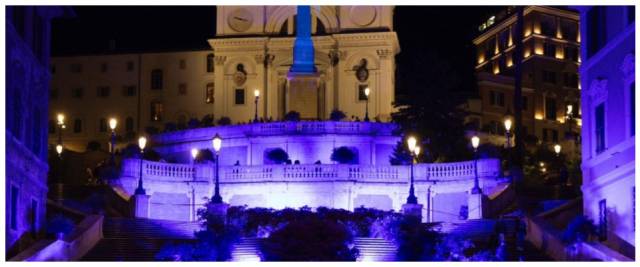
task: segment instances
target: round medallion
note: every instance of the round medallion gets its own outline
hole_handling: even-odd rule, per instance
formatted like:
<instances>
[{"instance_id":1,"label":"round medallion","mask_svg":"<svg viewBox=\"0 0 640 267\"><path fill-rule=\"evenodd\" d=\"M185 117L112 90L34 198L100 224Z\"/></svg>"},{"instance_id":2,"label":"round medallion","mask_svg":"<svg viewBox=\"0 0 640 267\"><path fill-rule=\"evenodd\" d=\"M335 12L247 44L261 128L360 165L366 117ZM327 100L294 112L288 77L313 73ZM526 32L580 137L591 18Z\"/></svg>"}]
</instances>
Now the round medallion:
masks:
<instances>
[{"instance_id":1,"label":"round medallion","mask_svg":"<svg viewBox=\"0 0 640 267\"><path fill-rule=\"evenodd\" d=\"M350 13L350 20L355 24L359 26L367 26L371 24L375 20L377 13L377 11L375 7L369 6L355 6L351 8Z\"/></svg>"},{"instance_id":2,"label":"round medallion","mask_svg":"<svg viewBox=\"0 0 640 267\"><path fill-rule=\"evenodd\" d=\"M227 19L228 25L234 30L238 32L243 32L248 30L251 26L253 22L253 16L250 11L244 8L238 8L229 13Z\"/></svg>"}]
</instances>

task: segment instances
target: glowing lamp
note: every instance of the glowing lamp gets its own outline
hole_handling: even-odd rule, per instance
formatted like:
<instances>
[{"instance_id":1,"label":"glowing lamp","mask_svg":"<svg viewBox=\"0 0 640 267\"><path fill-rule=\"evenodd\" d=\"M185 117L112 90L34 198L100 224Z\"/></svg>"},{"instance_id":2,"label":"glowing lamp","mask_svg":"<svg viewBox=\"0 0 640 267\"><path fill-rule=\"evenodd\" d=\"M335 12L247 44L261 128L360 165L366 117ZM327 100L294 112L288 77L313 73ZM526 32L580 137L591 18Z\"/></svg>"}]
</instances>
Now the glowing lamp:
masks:
<instances>
[{"instance_id":1,"label":"glowing lamp","mask_svg":"<svg viewBox=\"0 0 640 267\"><path fill-rule=\"evenodd\" d=\"M109 126L112 131L114 131L117 125L117 120L115 118L111 118L109 121Z\"/></svg>"},{"instance_id":2,"label":"glowing lamp","mask_svg":"<svg viewBox=\"0 0 640 267\"><path fill-rule=\"evenodd\" d=\"M370 89L368 87L366 88L365 88L364 92L367 97L368 97L370 93Z\"/></svg>"},{"instance_id":3,"label":"glowing lamp","mask_svg":"<svg viewBox=\"0 0 640 267\"><path fill-rule=\"evenodd\" d=\"M416 157L419 156L419 155L421 151L421 147L420 146L416 146L414 149L414 153Z\"/></svg>"},{"instance_id":4,"label":"glowing lamp","mask_svg":"<svg viewBox=\"0 0 640 267\"><path fill-rule=\"evenodd\" d=\"M192 148L191 151L191 155L194 160L195 160L198 154L198 149L194 148Z\"/></svg>"},{"instance_id":5,"label":"glowing lamp","mask_svg":"<svg viewBox=\"0 0 640 267\"><path fill-rule=\"evenodd\" d=\"M57 144L59 145L56 145L56 152L59 154L57 155L61 155L61 154L63 150L63 146L61 144Z\"/></svg>"},{"instance_id":6,"label":"glowing lamp","mask_svg":"<svg viewBox=\"0 0 640 267\"><path fill-rule=\"evenodd\" d=\"M254 95L255 97L259 97L260 95L260 91L257 89L254 90Z\"/></svg>"},{"instance_id":7,"label":"glowing lamp","mask_svg":"<svg viewBox=\"0 0 640 267\"><path fill-rule=\"evenodd\" d=\"M410 152L414 152L414 149L415 151L417 141L415 137L411 136L407 139L407 142L408 148Z\"/></svg>"},{"instance_id":8,"label":"glowing lamp","mask_svg":"<svg viewBox=\"0 0 640 267\"><path fill-rule=\"evenodd\" d=\"M63 125L64 124L64 120L65 118L64 114L60 113L58 114L57 115L57 120L59 125Z\"/></svg>"},{"instance_id":9,"label":"glowing lamp","mask_svg":"<svg viewBox=\"0 0 640 267\"><path fill-rule=\"evenodd\" d=\"M567 105L567 114L568 116L572 115L573 110L573 106L571 105Z\"/></svg>"},{"instance_id":10,"label":"glowing lamp","mask_svg":"<svg viewBox=\"0 0 640 267\"><path fill-rule=\"evenodd\" d=\"M141 150L144 150L145 146L146 146L147 140L145 137L140 137L138 141L139 146Z\"/></svg>"},{"instance_id":11,"label":"glowing lamp","mask_svg":"<svg viewBox=\"0 0 640 267\"><path fill-rule=\"evenodd\" d=\"M475 135L471 138L472 146L474 149L477 149L479 145L480 139L478 136Z\"/></svg>"},{"instance_id":12,"label":"glowing lamp","mask_svg":"<svg viewBox=\"0 0 640 267\"><path fill-rule=\"evenodd\" d=\"M559 144L555 144L554 146L554 150L557 155L559 155L561 151L561 146Z\"/></svg>"},{"instance_id":13,"label":"glowing lamp","mask_svg":"<svg viewBox=\"0 0 640 267\"><path fill-rule=\"evenodd\" d=\"M216 134L212 141L213 147L216 152L219 152L221 148L222 140L218 134Z\"/></svg>"},{"instance_id":14,"label":"glowing lamp","mask_svg":"<svg viewBox=\"0 0 640 267\"><path fill-rule=\"evenodd\" d=\"M512 126L512 122L511 119L508 118L504 120L504 125L507 132L509 132Z\"/></svg>"}]
</instances>

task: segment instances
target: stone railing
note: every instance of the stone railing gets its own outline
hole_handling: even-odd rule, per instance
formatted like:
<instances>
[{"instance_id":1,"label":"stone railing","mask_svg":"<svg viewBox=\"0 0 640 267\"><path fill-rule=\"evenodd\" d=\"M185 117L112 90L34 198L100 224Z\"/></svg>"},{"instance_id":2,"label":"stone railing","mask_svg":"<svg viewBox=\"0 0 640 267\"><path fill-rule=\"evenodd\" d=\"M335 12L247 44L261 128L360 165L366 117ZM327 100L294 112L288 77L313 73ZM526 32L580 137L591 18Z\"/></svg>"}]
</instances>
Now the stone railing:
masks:
<instances>
[{"instance_id":1,"label":"stone railing","mask_svg":"<svg viewBox=\"0 0 640 267\"><path fill-rule=\"evenodd\" d=\"M410 175L410 166L347 165L343 164L314 164L312 165L265 165L243 166L219 166L220 181L224 183L254 182L261 181L311 181L334 180L344 180L370 182L406 182ZM496 178L500 176L500 163L498 159L481 159L476 162L472 161L449 163L415 164L414 169L414 177L416 181L434 180L439 181L472 179L475 175L477 166L478 177L485 178ZM145 179L164 181L204 180L213 179L213 164L180 164L143 161L142 172ZM123 167L122 176L139 177L140 160L131 159L123 161Z\"/></svg>"}]
</instances>

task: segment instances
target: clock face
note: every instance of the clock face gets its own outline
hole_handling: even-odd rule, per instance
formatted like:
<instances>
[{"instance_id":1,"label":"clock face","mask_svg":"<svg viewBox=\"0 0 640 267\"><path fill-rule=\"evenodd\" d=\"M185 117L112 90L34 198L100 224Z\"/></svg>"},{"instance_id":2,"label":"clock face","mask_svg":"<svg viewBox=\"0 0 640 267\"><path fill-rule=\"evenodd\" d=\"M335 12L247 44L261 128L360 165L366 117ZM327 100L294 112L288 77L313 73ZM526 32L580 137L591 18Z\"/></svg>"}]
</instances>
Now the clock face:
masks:
<instances>
[{"instance_id":1,"label":"clock face","mask_svg":"<svg viewBox=\"0 0 640 267\"><path fill-rule=\"evenodd\" d=\"M243 32L249 29L253 22L253 17L251 13L247 9L243 8L238 8L229 13L228 18L228 25L234 30L238 32Z\"/></svg>"}]
</instances>

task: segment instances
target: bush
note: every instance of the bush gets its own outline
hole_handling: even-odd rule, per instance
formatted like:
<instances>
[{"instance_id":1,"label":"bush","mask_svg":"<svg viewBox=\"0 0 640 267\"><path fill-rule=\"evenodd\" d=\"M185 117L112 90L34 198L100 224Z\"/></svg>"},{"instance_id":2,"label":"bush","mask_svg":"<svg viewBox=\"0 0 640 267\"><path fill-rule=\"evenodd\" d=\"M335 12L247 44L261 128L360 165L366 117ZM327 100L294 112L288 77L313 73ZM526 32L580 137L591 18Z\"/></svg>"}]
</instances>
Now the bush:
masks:
<instances>
[{"instance_id":1,"label":"bush","mask_svg":"<svg viewBox=\"0 0 640 267\"><path fill-rule=\"evenodd\" d=\"M346 114L339 110L335 109L331 112L330 116L330 120L335 121L340 121L346 118Z\"/></svg>"},{"instance_id":2,"label":"bush","mask_svg":"<svg viewBox=\"0 0 640 267\"><path fill-rule=\"evenodd\" d=\"M290 121L295 122L300 121L300 113L296 111L289 111L289 112L285 114L284 119L286 121Z\"/></svg>"},{"instance_id":3,"label":"bush","mask_svg":"<svg viewBox=\"0 0 640 267\"><path fill-rule=\"evenodd\" d=\"M287 152L281 148L277 148L267 152L267 159L275 164L282 164L286 162L289 160L289 156Z\"/></svg>"},{"instance_id":4,"label":"bush","mask_svg":"<svg viewBox=\"0 0 640 267\"><path fill-rule=\"evenodd\" d=\"M291 222L280 230L276 231L264 242L262 250L265 261L356 261L358 254L358 250L353 247L353 237L346 227L342 224L327 219L315 218L310 218Z\"/></svg>"},{"instance_id":5,"label":"bush","mask_svg":"<svg viewBox=\"0 0 640 267\"><path fill-rule=\"evenodd\" d=\"M581 242L588 241L590 237L597 234L597 229L593 222L593 221L582 215L580 215L573 218L566 228L562 235L562 239L565 244L572 244Z\"/></svg>"},{"instance_id":6,"label":"bush","mask_svg":"<svg viewBox=\"0 0 640 267\"><path fill-rule=\"evenodd\" d=\"M191 118L188 122L188 128L190 129L194 129L199 127L200 126L200 122L199 120L195 118Z\"/></svg>"},{"instance_id":7,"label":"bush","mask_svg":"<svg viewBox=\"0 0 640 267\"><path fill-rule=\"evenodd\" d=\"M347 147L343 146L336 149L334 149L331 155L331 160L337 162L341 164L356 164L358 163L358 159L356 153L351 149Z\"/></svg>"},{"instance_id":8,"label":"bush","mask_svg":"<svg viewBox=\"0 0 640 267\"><path fill-rule=\"evenodd\" d=\"M145 133L148 135L154 135L158 133L159 133L159 129L156 127L151 126L147 126L146 128L145 126Z\"/></svg>"},{"instance_id":9,"label":"bush","mask_svg":"<svg viewBox=\"0 0 640 267\"><path fill-rule=\"evenodd\" d=\"M176 124L171 122L167 122L166 124L165 122L164 128L164 132L172 132L177 130L177 126Z\"/></svg>"},{"instance_id":10,"label":"bush","mask_svg":"<svg viewBox=\"0 0 640 267\"><path fill-rule=\"evenodd\" d=\"M200 163L204 163L208 161L211 162L215 162L214 154L211 150L207 149L202 149L201 151L200 149L196 158L196 162Z\"/></svg>"},{"instance_id":11,"label":"bush","mask_svg":"<svg viewBox=\"0 0 640 267\"><path fill-rule=\"evenodd\" d=\"M209 114L204 116L201 121L201 125L205 127L209 127L213 126L213 122L214 122L213 116Z\"/></svg>"},{"instance_id":12,"label":"bush","mask_svg":"<svg viewBox=\"0 0 640 267\"><path fill-rule=\"evenodd\" d=\"M217 122L218 125L222 126L231 125L232 122L230 118L228 117L221 117Z\"/></svg>"},{"instance_id":13,"label":"bush","mask_svg":"<svg viewBox=\"0 0 640 267\"><path fill-rule=\"evenodd\" d=\"M140 149L138 145L134 144L128 144L122 152L122 154L123 158L127 159L134 158L140 158Z\"/></svg>"},{"instance_id":14,"label":"bush","mask_svg":"<svg viewBox=\"0 0 640 267\"><path fill-rule=\"evenodd\" d=\"M47 223L47 234L54 237L59 238L63 236L67 235L72 232L75 226L72 220L62 215L57 215L51 219Z\"/></svg>"},{"instance_id":15,"label":"bush","mask_svg":"<svg viewBox=\"0 0 640 267\"><path fill-rule=\"evenodd\" d=\"M412 157L406 146L402 141L398 141L389 159L391 165L408 165L411 163Z\"/></svg>"}]
</instances>

